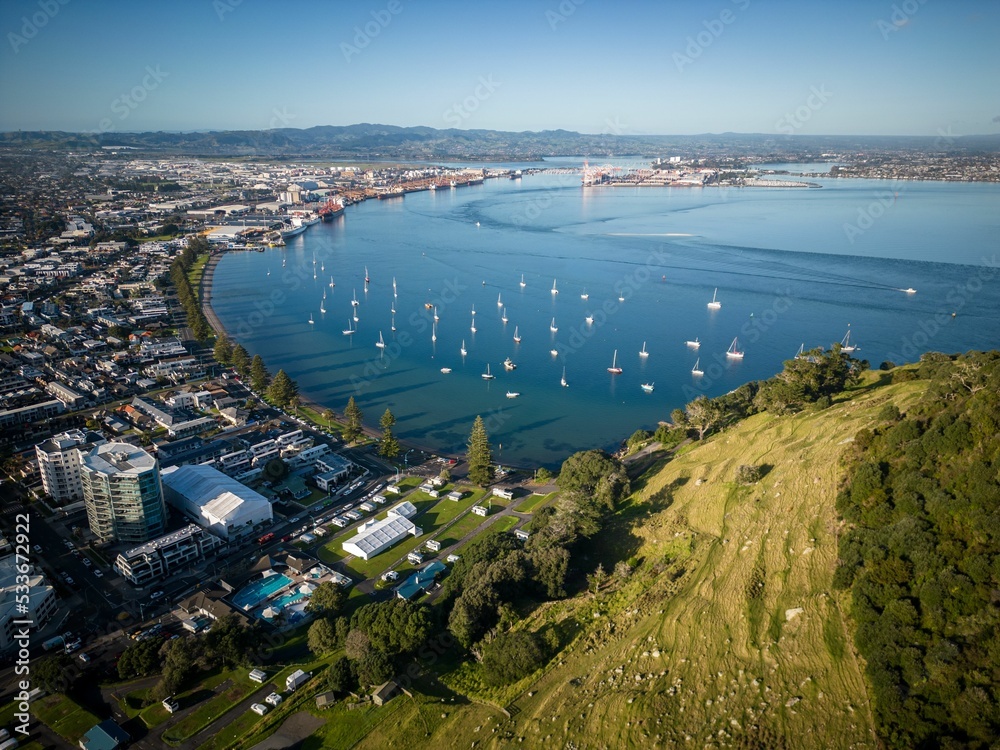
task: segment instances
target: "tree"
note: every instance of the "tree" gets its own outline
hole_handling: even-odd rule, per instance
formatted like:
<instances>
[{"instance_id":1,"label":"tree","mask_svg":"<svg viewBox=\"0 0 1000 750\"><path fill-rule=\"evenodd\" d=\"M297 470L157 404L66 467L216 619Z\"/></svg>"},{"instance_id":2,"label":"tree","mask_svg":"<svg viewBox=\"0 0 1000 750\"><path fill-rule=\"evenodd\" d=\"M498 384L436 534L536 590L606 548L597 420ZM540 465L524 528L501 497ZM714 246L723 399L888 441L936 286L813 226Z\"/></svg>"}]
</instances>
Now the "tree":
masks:
<instances>
[{"instance_id":1,"label":"tree","mask_svg":"<svg viewBox=\"0 0 1000 750\"><path fill-rule=\"evenodd\" d=\"M357 676L353 664L348 658L342 656L334 660L327 669L325 678L326 682L326 687L330 690L337 693L345 693L353 690L357 683Z\"/></svg>"},{"instance_id":2,"label":"tree","mask_svg":"<svg viewBox=\"0 0 1000 750\"><path fill-rule=\"evenodd\" d=\"M334 416L334 412L328 408L323 411L322 416L326 422L328 428L332 427Z\"/></svg>"},{"instance_id":3,"label":"tree","mask_svg":"<svg viewBox=\"0 0 1000 750\"><path fill-rule=\"evenodd\" d=\"M352 631L361 631L366 635L372 647L391 655L414 652L424 643L432 628L432 621L430 611L426 605L413 603L396 598L388 601L369 604L359 608L351 618Z\"/></svg>"},{"instance_id":4,"label":"tree","mask_svg":"<svg viewBox=\"0 0 1000 750\"><path fill-rule=\"evenodd\" d=\"M371 642L368 636L361 630L353 629L348 632L344 646L347 657L358 662L371 651Z\"/></svg>"},{"instance_id":5,"label":"tree","mask_svg":"<svg viewBox=\"0 0 1000 750\"><path fill-rule=\"evenodd\" d=\"M72 687L78 674L71 660L66 654L62 653L45 657L32 665L31 679L33 683L47 692L54 693L58 692L67 693Z\"/></svg>"},{"instance_id":6,"label":"tree","mask_svg":"<svg viewBox=\"0 0 1000 750\"><path fill-rule=\"evenodd\" d=\"M121 678L140 677L156 673L160 668L160 661L159 650L163 640L156 638L148 638L131 645L125 649L118 661L118 673Z\"/></svg>"},{"instance_id":7,"label":"tree","mask_svg":"<svg viewBox=\"0 0 1000 750\"><path fill-rule=\"evenodd\" d=\"M530 674L540 667L545 662L545 650L540 638L531 632L523 631L516 631L499 635L484 649L482 663L487 681L494 685L503 685L511 683Z\"/></svg>"},{"instance_id":8,"label":"tree","mask_svg":"<svg viewBox=\"0 0 1000 750\"><path fill-rule=\"evenodd\" d=\"M357 405L353 396L351 396L345 409L345 427L343 433L344 440L349 443L358 439L362 433L362 428L363 412Z\"/></svg>"},{"instance_id":9,"label":"tree","mask_svg":"<svg viewBox=\"0 0 1000 750\"><path fill-rule=\"evenodd\" d=\"M229 365L233 360L233 344L225 333L220 333L218 338L215 341L215 361L222 365Z\"/></svg>"},{"instance_id":10,"label":"tree","mask_svg":"<svg viewBox=\"0 0 1000 750\"><path fill-rule=\"evenodd\" d=\"M565 585L570 557L569 552L564 547L551 545L553 546L541 546L531 549L529 556L534 571L533 578L543 589L548 598L560 598L566 596Z\"/></svg>"},{"instance_id":11,"label":"tree","mask_svg":"<svg viewBox=\"0 0 1000 750\"><path fill-rule=\"evenodd\" d=\"M608 577L603 567L603 564L599 564L593 574L587 576L588 586L591 593L596 595L607 579Z\"/></svg>"},{"instance_id":12,"label":"tree","mask_svg":"<svg viewBox=\"0 0 1000 750\"><path fill-rule=\"evenodd\" d=\"M358 680L361 685L368 687L379 685L390 679L394 673L394 667L391 658L379 650L371 650L356 662Z\"/></svg>"},{"instance_id":13,"label":"tree","mask_svg":"<svg viewBox=\"0 0 1000 750\"><path fill-rule=\"evenodd\" d=\"M307 612L321 614L331 618L340 612L346 600L346 596L340 586L330 581L326 581L319 584L313 592L305 608Z\"/></svg>"},{"instance_id":14,"label":"tree","mask_svg":"<svg viewBox=\"0 0 1000 750\"><path fill-rule=\"evenodd\" d=\"M390 430L396 424L396 419L388 407L380 419L380 425L383 430Z\"/></svg>"},{"instance_id":15,"label":"tree","mask_svg":"<svg viewBox=\"0 0 1000 750\"><path fill-rule=\"evenodd\" d=\"M315 656L323 656L336 650L338 647L335 630L331 621L325 618L320 618L311 624L308 630L307 640L309 649Z\"/></svg>"},{"instance_id":16,"label":"tree","mask_svg":"<svg viewBox=\"0 0 1000 750\"><path fill-rule=\"evenodd\" d=\"M245 377L249 371L251 359L249 354L242 344L236 344L233 348L230 360L233 367L239 375Z\"/></svg>"},{"instance_id":17,"label":"tree","mask_svg":"<svg viewBox=\"0 0 1000 750\"><path fill-rule=\"evenodd\" d=\"M686 408L687 422L698 431L698 439L700 440L722 420L724 413L719 404L713 399L701 395L688 404Z\"/></svg>"},{"instance_id":18,"label":"tree","mask_svg":"<svg viewBox=\"0 0 1000 750\"><path fill-rule=\"evenodd\" d=\"M558 483L560 488L571 496L577 505L591 505L604 511L613 511L619 501L630 492L630 483L622 463L601 450L590 450L576 453L567 458L561 468Z\"/></svg>"},{"instance_id":19,"label":"tree","mask_svg":"<svg viewBox=\"0 0 1000 750\"><path fill-rule=\"evenodd\" d=\"M257 354L253 356L250 366L250 370L251 384L253 389L258 392L264 392L268 387L270 383L270 375L260 355Z\"/></svg>"},{"instance_id":20,"label":"tree","mask_svg":"<svg viewBox=\"0 0 1000 750\"><path fill-rule=\"evenodd\" d=\"M481 416L477 416L473 425L468 444L467 459L469 467L468 474L469 480L481 487L485 487L493 481L495 469L492 460L492 452L487 432Z\"/></svg>"},{"instance_id":21,"label":"tree","mask_svg":"<svg viewBox=\"0 0 1000 750\"><path fill-rule=\"evenodd\" d=\"M392 428L396 421L394 416L388 408L379 421L383 431L382 438L379 445L379 454L386 458L394 458L399 455L400 450L399 441L393 436Z\"/></svg>"},{"instance_id":22,"label":"tree","mask_svg":"<svg viewBox=\"0 0 1000 750\"><path fill-rule=\"evenodd\" d=\"M276 405L283 407L288 405L297 394L297 386L282 369L276 374L267 391L267 396L270 401Z\"/></svg>"}]
</instances>

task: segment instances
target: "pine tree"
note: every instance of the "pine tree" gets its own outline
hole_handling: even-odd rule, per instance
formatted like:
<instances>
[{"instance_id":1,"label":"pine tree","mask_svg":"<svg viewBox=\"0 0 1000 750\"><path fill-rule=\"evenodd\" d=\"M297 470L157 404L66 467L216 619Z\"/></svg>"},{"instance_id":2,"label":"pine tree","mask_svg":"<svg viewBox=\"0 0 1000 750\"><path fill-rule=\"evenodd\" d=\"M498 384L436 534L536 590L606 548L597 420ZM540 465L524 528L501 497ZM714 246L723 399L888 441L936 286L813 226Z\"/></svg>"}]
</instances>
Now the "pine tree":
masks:
<instances>
[{"instance_id":1,"label":"pine tree","mask_svg":"<svg viewBox=\"0 0 1000 750\"><path fill-rule=\"evenodd\" d=\"M224 332L218 336L214 346L214 356L217 362L223 365L228 365L232 363L233 349L231 341Z\"/></svg>"},{"instance_id":2,"label":"pine tree","mask_svg":"<svg viewBox=\"0 0 1000 750\"><path fill-rule=\"evenodd\" d=\"M250 366L251 385L256 392L262 392L266 390L270 383L270 374L265 365L261 356L258 354L253 357Z\"/></svg>"},{"instance_id":3,"label":"pine tree","mask_svg":"<svg viewBox=\"0 0 1000 750\"><path fill-rule=\"evenodd\" d=\"M396 419L388 407L380 419L380 425L383 430L391 429L396 424Z\"/></svg>"},{"instance_id":4,"label":"pine tree","mask_svg":"<svg viewBox=\"0 0 1000 750\"><path fill-rule=\"evenodd\" d=\"M350 398L344 413L346 422L343 434L344 440L349 443L358 439L362 433L362 425L363 413L357 405L353 396Z\"/></svg>"},{"instance_id":5,"label":"pine tree","mask_svg":"<svg viewBox=\"0 0 1000 750\"><path fill-rule=\"evenodd\" d=\"M380 419L380 425L383 431L382 438L379 447L379 454L386 458L394 458L399 455L400 450L399 441L393 436L392 428L397 421L391 411L387 408L385 412Z\"/></svg>"},{"instance_id":6,"label":"pine tree","mask_svg":"<svg viewBox=\"0 0 1000 750\"><path fill-rule=\"evenodd\" d=\"M236 344L232 352L231 359L232 365L238 374L245 377L249 370L251 360L248 351L240 344Z\"/></svg>"},{"instance_id":7,"label":"pine tree","mask_svg":"<svg viewBox=\"0 0 1000 750\"><path fill-rule=\"evenodd\" d=\"M284 407L288 405L297 394L297 385L287 375L283 370L279 370L267 390L267 397L273 404Z\"/></svg>"},{"instance_id":8,"label":"pine tree","mask_svg":"<svg viewBox=\"0 0 1000 750\"><path fill-rule=\"evenodd\" d=\"M473 426L468 443L467 460L469 465L468 476L469 480L481 487L487 486L493 479L495 467L492 462L492 453L487 432L481 416L477 416Z\"/></svg>"}]
</instances>

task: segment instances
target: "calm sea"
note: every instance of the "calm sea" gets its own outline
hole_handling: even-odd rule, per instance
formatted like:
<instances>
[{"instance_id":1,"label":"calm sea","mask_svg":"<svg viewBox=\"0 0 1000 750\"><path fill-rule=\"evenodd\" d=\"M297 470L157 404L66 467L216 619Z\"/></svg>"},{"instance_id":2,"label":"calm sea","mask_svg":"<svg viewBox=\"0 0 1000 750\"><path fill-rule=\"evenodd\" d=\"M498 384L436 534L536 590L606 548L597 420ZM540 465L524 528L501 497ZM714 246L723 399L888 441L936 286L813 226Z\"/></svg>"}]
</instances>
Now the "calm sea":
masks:
<instances>
[{"instance_id":1,"label":"calm sea","mask_svg":"<svg viewBox=\"0 0 1000 750\"><path fill-rule=\"evenodd\" d=\"M280 250L228 254L215 272L215 310L231 334L275 371L282 368L297 380L304 395L339 412L353 394L373 426L388 406L396 416L398 437L435 450L461 453L476 415L484 416L501 463L556 466L571 452L598 446L612 448L638 428L651 429L698 394L720 395L751 379L771 377L799 349L840 342L850 329L855 355L877 366L884 360L913 361L928 349L950 352L995 348L1000 342L1000 289L996 239L1000 234L1000 185L812 179L821 188L727 189L602 188L581 190L578 175L549 175L422 193L352 206L333 224L318 224ZM742 361L725 356L735 337ZM608 373L616 354L622 374ZM501 365L508 356L518 366L509 372ZM707 308L716 288L720 309ZM691 375L697 360L705 376ZM481 378L488 365L494 381Z\"/></svg>"}]
</instances>

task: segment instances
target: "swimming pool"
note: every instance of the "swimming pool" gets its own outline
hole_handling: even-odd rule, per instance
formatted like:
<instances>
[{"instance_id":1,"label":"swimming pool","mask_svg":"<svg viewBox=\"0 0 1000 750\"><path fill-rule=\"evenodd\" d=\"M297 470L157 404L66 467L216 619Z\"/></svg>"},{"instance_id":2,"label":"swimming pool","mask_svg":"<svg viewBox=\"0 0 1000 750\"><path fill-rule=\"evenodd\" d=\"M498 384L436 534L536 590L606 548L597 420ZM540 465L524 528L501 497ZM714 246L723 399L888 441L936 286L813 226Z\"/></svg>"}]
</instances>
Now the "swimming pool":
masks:
<instances>
[{"instance_id":1,"label":"swimming pool","mask_svg":"<svg viewBox=\"0 0 1000 750\"><path fill-rule=\"evenodd\" d=\"M241 610L251 609L265 600L272 595L293 582L286 575L278 574L253 581L238 591L232 598L233 604Z\"/></svg>"},{"instance_id":2,"label":"swimming pool","mask_svg":"<svg viewBox=\"0 0 1000 750\"><path fill-rule=\"evenodd\" d=\"M284 595L272 602L270 606L276 609L282 609L303 599L308 597L305 593L298 592L288 594Z\"/></svg>"}]
</instances>

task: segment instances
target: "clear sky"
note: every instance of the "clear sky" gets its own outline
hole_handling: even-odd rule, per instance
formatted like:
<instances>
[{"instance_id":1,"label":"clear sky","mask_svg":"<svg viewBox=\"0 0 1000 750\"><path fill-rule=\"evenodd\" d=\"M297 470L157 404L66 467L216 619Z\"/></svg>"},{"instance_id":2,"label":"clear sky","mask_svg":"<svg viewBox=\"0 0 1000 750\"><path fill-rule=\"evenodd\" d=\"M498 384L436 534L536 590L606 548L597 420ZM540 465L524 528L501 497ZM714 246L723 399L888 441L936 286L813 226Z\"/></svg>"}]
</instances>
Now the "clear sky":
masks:
<instances>
[{"instance_id":1,"label":"clear sky","mask_svg":"<svg viewBox=\"0 0 1000 750\"><path fill-rule=\"evenodd\" d=\"M415 0L334 1L326 0L4 0L0 5L0 30L5 36L0 54L0 130L114 131L256 129L373 123L510 130L568 129L587 133L682 134L731 131L764 133L962 135L1000 132L1000 3L989 0L730 0L637 2L593 0L506 0L492 3Z\"/></svg>"}]
</instances>

